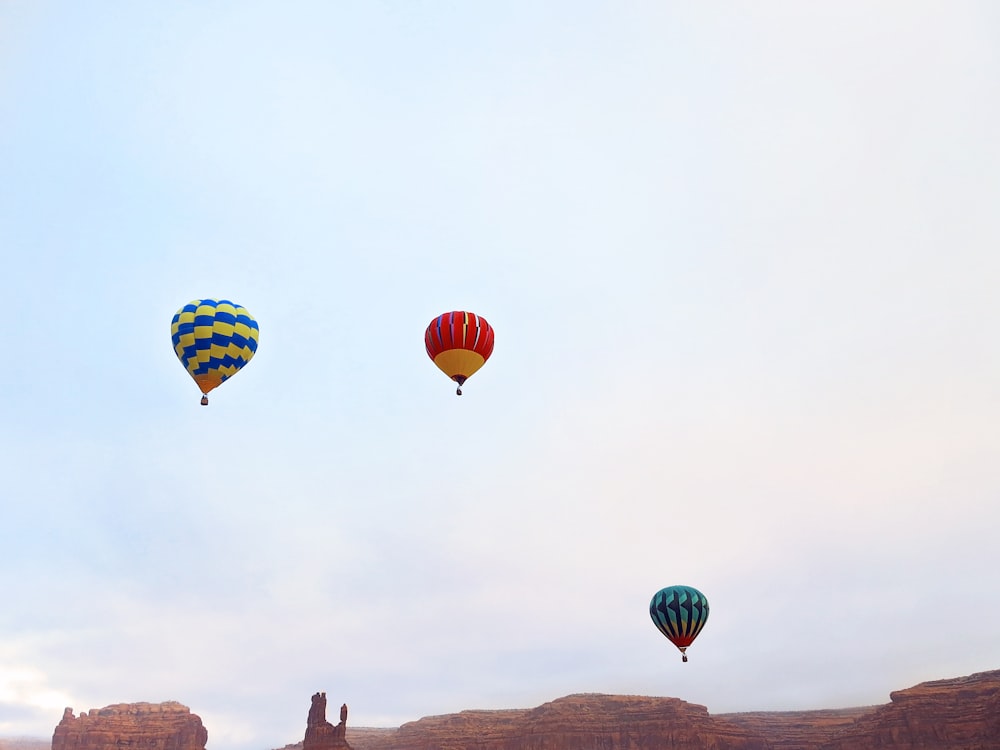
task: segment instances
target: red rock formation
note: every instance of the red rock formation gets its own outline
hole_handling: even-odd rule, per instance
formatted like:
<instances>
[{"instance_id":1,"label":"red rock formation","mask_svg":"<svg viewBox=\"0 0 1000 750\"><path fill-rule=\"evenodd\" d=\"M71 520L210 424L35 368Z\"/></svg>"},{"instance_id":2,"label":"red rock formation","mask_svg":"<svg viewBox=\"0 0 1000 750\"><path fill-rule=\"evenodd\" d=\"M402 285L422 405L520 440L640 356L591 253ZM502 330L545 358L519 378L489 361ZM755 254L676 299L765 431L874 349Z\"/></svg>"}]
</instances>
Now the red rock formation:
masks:
<instances>
[{"instance_id":1,"label":"red rock formation","mask_svg":"<svg viewBox=\"0 0 1000 750\"><path fill-rule=\"evenodd\" d=\"M989 671L964 677L927 682L890 694L891 703L877 708L822 746L822 750L867 750L871 748L965 750L1000 750L1000 671Z\"/></svg>"},{"instance_id":2,"label":"red rock formation","mask_svg":"<svg viewBox=\"0 0 1000 750\"><path fill-rule=\"evenodd\" d=\"M532 709L504 711L464 711L458 714L426 718L401 726L384 750L569 750L668 750L674 748L693 750L770 750L764 739L736 724L710 716L706 708L673 698L586 694L568 696Z\"/></svg>"},{"instance_id":3,"label":"red rock formation","mask_svg":"<svg viewBox=\"0 0 1000 750\"><path fill-rule=\"evenodd\" d=\"M302 744L303 750L351 750L351 746L346 741L346 722L348 710L346 704L342 705L340 711L340 722L335 726L326 720L326 711L327 701L325 692L314 694L308 716L305 736Z\"/></svg>"},{"instance_id":4,"label":"red rock formation","mask_svg":"<svg viewBox=\"0 0 1000 750\"><path fill-rule=\"evenodd\" d=\"M207 742L207 731L198 716L191 713L188 707L173 701L158 704L142 703L118 704L81 713L79 717L74 717L72 708L66 708L62 719L55 729L52 741L51 750L204 750Z\"/></svg>"}]
</instances>

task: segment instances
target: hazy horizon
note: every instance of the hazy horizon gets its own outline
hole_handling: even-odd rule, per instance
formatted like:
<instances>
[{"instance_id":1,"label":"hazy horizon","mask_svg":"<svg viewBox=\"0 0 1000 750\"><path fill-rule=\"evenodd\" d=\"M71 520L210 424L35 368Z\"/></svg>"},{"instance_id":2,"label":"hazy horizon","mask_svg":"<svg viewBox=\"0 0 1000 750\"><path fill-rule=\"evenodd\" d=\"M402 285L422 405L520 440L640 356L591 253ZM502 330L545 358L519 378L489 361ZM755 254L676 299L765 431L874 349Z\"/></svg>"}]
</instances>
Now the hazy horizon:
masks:
<instances>
[{"instance_id":1,"label":"hazy horizon","mask_svg":"<svg viewBox=\"0 0 1000 750\"><path fill-rule=\"evenodd\" d=\"M853 706L805 708L794 712L798 713L841 711L847 711L863 709L874 709L892 702L888 694L883 702ZM0 748L15 747L18 742L51 744L51 737L33 736L14 736L0 735ZM416 722L422 719L455 714L467 711L516 711L531 710L539 706L518 706L513 707L489 709L465 708L454 712L429 714L402 723ZM394 730L402 726L364 726L353 723L348 715L347 731L382 730ZM786 713L783 711L729 711L721 713L706 707L710 716L726 716L747 713ZM624 695L620 694L592 693L583 692L554 697L538 705L542 705L578 695ZM331 704L327 706L326 719L334 725L337 721L337 706ZM79 717L82 713L104 709L111 706L103 706L87 709L78 709L71 707L75 717ZM302 737L296 740L291 740L271 750L278 750L282 747L302 743ZM637 697L649 698L684 699L679 696L650 696L642 695ZM307 724L308 704L304 713L302 734L304 735ZM209 740L205 747L211 746L211 728L206 726L209 734ZM940 678L940 680L959 679L970 675L960 675L953 678ZM192 707L186 706L192 714L198 716L198 712ZM896 690L903 690L916 686L910 685ZM180 701L163 701L158 703L176 702L185 705ZM52 727L54 731L58 723ZM998 670L983 670L987 672ZM934 682L939 680L924 681Z\"/></svg>"}]
</instances>

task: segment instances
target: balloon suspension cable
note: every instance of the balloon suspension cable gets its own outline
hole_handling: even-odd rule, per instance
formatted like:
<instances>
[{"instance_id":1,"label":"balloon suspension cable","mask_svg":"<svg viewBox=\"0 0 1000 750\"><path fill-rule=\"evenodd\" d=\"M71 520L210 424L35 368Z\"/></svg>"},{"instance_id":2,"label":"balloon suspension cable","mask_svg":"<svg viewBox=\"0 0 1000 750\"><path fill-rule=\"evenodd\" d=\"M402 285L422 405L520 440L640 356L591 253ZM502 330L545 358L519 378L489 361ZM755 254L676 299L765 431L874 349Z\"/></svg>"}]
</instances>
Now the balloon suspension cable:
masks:
<instances>
[{"instance_id":1,"label":"balloon suspension cable","mask_svg":"<svg viewBox=\"0 0 1000 750\"><path fill-rule=\"evenodd\" d=\"M208 399L207 395L203 395L200 402L202 406L207 406L209 402Z\"/></svg>"}]
</instances>

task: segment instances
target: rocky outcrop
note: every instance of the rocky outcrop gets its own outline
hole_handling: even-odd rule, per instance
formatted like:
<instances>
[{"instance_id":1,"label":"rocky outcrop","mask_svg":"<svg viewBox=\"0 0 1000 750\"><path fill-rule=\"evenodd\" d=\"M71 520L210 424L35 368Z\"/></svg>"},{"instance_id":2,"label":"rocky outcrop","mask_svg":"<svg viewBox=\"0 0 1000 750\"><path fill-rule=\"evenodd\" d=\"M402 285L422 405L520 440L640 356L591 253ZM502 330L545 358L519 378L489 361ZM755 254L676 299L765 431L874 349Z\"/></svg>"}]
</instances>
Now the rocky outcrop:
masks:
<instances>
[{"instance_id":1,"label":"rocky outcrop","mask_svg":"<svg viewBox=\"0 0 1000 750\"><path fill-rule=\"evenodd\" d=\"M989 671L964 677L927 682L890 694L891 703L878 707L822 746L822 750L868 750L874 748L941 750L1000 750L1000 671Z\"/></svg>"},{"instance_id":2,"label":"rocky outcrop","mask_svg":"<svg viewBox=\"0 0 1000 750\"><path fill-rule=\"evenodd\" d=\"M345 703L340 708L340 722L336 725L331 724L326 718L327 701L325 692L318 692L312 696L312 703L308 714L306 731L302 746L303 750L352 750L346 739L346 724L348 709Z\"/></svg>"},{"instance_id":3,"label":"rocky outcrop","mask_svg":"<svg viewBox=\"0 0 1000 750\"><path fill-rule=\"evenodd\" d=\"M673 698L580 694L561 698L533 709L498 711L464 711L458 714L426 718L401 726L384 750L668 750L672 748L691 750L769 750L766 741L737 724L710 716L706 708Z\"/></svg>"},{"instance_id":4,"label":"rocky outcrop","mask_svg":"<svg viewBox=\"0 0 1000 750\"><path fill-rule=\"evenodd\" d=\"M207 732L200 718L179 702L171 701L157 704L145 703L118 704L83 712L75 718L72 708L66 708L62 719L55 729L51 747L55 750L204 750L208 739Z\"/></svg>"}]
</instances>

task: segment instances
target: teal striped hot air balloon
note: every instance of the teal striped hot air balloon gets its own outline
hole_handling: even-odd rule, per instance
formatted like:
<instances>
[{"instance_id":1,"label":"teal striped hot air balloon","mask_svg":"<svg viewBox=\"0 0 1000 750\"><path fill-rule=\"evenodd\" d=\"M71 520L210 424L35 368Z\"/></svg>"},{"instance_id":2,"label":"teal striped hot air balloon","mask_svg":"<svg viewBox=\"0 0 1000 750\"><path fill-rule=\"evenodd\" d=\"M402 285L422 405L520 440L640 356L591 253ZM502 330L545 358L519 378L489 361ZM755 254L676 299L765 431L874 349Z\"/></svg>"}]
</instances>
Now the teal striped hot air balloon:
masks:
<instances>
[{"instance_id":1,"label":"teal striped hot air balloon","mask_svg":"<svg viewBox=\"0 0 1000 750\"><path fill-rule=\"evenodd\" d=\"M689 586L678 585L663 588L654 595L649 606L650 615L656 627L666 637L681 651L683 663L688 661L686 650L702 630L709 616L709 605L705 596L698 590Z\"/></svg>"}]
</instances>

